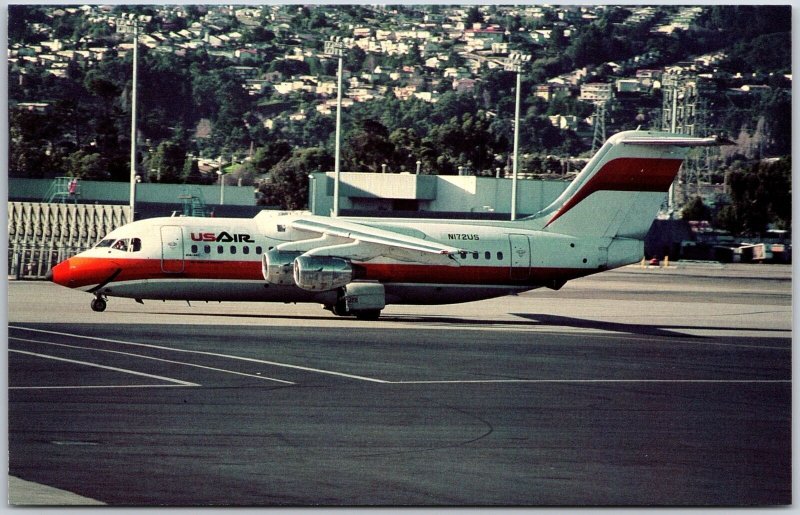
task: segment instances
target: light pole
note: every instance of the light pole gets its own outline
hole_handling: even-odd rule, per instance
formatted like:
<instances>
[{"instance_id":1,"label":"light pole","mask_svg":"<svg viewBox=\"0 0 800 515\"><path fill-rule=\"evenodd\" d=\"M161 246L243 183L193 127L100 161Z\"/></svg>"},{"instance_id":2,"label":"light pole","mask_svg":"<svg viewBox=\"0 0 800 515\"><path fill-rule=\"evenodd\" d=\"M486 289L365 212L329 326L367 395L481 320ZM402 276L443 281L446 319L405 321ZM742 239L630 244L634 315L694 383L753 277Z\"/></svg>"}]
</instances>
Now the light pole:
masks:
<instances>
[{"instance_id":1,"label":"light pole","mask_svg":"<svg viewBox=\"0 0 800 515\"><path fill-rule=\"evenodd\" d=\"M221 166L217 173L219 175L220 185L220 205L224 205L224 174L221 168Z\"/></svg>"},{"instance_id":2,"label":"light pole","mask_svg":"<svg viewBox=\"0 0 800 515\"><path fill-rule=\"evenodd\" d=\"M335 217L339 215L339 193L340 171L341 111L343 54L346 47L345 41L338 37L334 36L331 40L324 43L324 52L326 55L338 57L337 92L336 136L335 137L335 168L333 210L331 215Z\"/></svg>"},{"instance_id":3,"label":"light pole","mask_svg":"<svg viewBox=\"0 0 800 515\"><path fill-rule=\"evenodd\" d=\"M117 20L117 32L128 34L133 33L133 67L132 82L131 105L131 138L130 161L130 196L129 203L130 221L134 221L135 211L136 177L136 113L137 91L138 51L138 20L136 20L135 15L131 14L129 20L121 19Z\"/></svg>"},{"instance_id":4,"label":"light pole","mask_svg":"<svg viewBox=\"0 0 800 515\"><path fill-rule=\"evenodd\" d=\"M506 70L516 72L517 76L516 85L516 100L515 113L514 136L513 161L511 212L511 220L516 220L517 196L518 162L519 134L520 101L521 81L522 64L531 59L531 55L523 54L516 52L511 52L508 61L504 63Z\"/></svg>"}]
</instances>

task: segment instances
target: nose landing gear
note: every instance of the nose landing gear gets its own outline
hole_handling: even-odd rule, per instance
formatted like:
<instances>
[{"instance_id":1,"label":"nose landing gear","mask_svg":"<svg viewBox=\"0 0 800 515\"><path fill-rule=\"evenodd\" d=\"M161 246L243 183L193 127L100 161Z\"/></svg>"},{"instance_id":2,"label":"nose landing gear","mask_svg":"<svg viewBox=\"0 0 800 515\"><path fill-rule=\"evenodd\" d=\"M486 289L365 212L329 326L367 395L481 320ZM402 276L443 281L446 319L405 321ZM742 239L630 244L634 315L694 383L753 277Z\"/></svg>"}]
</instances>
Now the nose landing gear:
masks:
<instances>
[{"instance_id":1,"label":"nose landing gear","mask_svg":"<svg viewBox=\"0 0 800 515\"><path fill-rule=\"evenodd\" d=\"M96 312L102 312L106 310L107 304L106 299L99 295L97 295L91 302L91 309Z\"/></svg>"}]
</instances>

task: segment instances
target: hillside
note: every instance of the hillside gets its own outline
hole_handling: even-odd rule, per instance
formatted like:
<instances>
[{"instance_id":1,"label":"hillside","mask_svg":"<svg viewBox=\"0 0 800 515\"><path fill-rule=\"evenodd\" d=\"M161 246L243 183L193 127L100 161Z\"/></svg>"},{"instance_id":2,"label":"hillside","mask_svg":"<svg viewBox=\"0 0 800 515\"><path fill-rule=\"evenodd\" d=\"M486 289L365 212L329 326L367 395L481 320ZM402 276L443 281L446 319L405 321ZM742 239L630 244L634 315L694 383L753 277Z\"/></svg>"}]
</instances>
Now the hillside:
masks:
<instances>
[{"instance_id":1,"label":"hillside","mask_svg":"<svg viewBox=\"0 0 800 515\"><path fill-rule=\"evenodd\" d=\"M570 169L569 158L589 154L596 132L594 91L609 90L605 134L639 126L660 129L665 126L665 82L679 76L691 81L698 114L690 121L696 133L726 133L741 143L734 151L717 157L716 174L721 175L734 161L788 155L791 147L791 8L787 6L463 6L81 6L9 6L9 67L10 177L74 176L93 179L128 180L133 40L117 28L135 19L140 26L138 74L138 166L144 181L213 183L219 163L248 183L276 176L291 158L296 164L302 149L316 149L313 161L300 167L331 166L336 105L336 59L324 53L323 43L333 36L345 38L342 169L364 171L415 171L440 174L468 173L496 175L510 168L516 76L501 66L512 50L529 54L532 60L522 71L521 168L529 172L561 174Z\"/></svg>"}]
</instances>

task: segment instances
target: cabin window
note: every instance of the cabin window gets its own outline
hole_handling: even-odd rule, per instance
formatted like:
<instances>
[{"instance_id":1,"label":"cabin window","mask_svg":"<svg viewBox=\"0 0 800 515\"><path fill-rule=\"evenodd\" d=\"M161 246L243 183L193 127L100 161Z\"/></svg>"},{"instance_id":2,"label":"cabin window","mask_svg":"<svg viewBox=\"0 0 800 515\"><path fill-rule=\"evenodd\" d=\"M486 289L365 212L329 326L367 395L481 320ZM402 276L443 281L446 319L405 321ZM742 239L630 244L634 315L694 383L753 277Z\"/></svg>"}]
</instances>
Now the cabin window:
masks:
<instances>
[{"instance_id":1,"label":"cabin window","mask_svg":"<svg viewBox=\"0 0 800 515\"><path fill-rule=\"evenodd\" d=\"M236 254L236 247L232 245L231 247L230 245L230 253L232 254Z\"/></svg>"},{"instance_id":2,"label":"cabin window","mask_svg":"<svg viewBox=\"0 0 800 515\"><path fill-rule=\"evenodd\" d=\"M243 253L245 254L249 254L250 251L249 246L244 246L243 249Z\"/></svg>"},{"instance_id":3,"label":"cabin window","mask_svg":"<svg viewBox=\"0 0 800 515\"><path fill-rule=\"evenodd\" d=\"M127 239L119 239L113 244L112 248L116 250L119 250L127 253L129 240Z\"/></svg>"},{"instance_id":4,"label":"cabin window","mask_svg":"<svg viewBox=\"0 0 800 515\"><path fill-rule=\"evenodd\" d=\"M490 251L486 251L485 254L485 258L486 260L490 260L491 258L491 253Z\"/></svg>"},{"instance_id":5,"label":"cabin window","mask_svg":"<svg viewBox=\"0 0 800 515\"><path fill-rule=\"evenodd\" d=\"M198 253L198 246L196 245L192 245L191 248L191 252L194 254Z\"/></svg>"},{"instance_id":6,"label":"cabin window","mask_svg":"<svg viewBox=\"0 0 800 515\"><path fill-rule=\"evenodd\" d=\"M499 260L503 260L503 253L499 251L497 253L497 259Z\"/></svg>"},{"instance_id":7,"label":"cabin window","mask_svg":"<svg viewBox=\"0 0 800 515\"><path fill-rule=\"evenodd\" d=\"M223 254L224 250L224 247L222 245L218 245L217 248L217 253L219 254Z\"/></svg>"},{"instance_id":8,"label":"cabin window","mask_svg":"<svg viewBox=\"0 0 800 515\"><path fill-rule=\"evenodd\" d=\"M131 252L137 252L141 250L141 239L139 238L132 238L131 241Z\"/></svg>"},{"instance_id":9,"label":"cabin window","mask_svg":"<svg viewBox=\"0 0 800 515\"><path fill-rule=\"evenodd\" d=\"M256 254L262 254L262 250L263 250L261 246L257 246L255 250Z\"/></svg>"},{"instance_id":10,"label":"cabin window","mask_svg":"<svg viewBox=\"0 0 800 515\"><path fill-rule=\"evenodd\" d=\"M204 251L206 254L210 254L211 252L211 246L209 245L205 245L204 247Z\"/></svg>"},{"instance_id":11,"label":"cabin window","mask_svg":"<svg viewBox=\"0 0 800 515\"><path fill-rule=\"evenodd\" d=\"M460 254L461 259L466 259L467 257L467 253L465 251L461 251Z\"/></svg>"},{"instance_id":12,"label":"cabin window","mask_svg":"<svg viewBox=\"0 0 800 515\"><path fill-rule=\"evenodd\" d=\"M475 251L472 253L473 259L477 260L478 258L479 260L479 252Z\"/></svg>"}]
</instances>

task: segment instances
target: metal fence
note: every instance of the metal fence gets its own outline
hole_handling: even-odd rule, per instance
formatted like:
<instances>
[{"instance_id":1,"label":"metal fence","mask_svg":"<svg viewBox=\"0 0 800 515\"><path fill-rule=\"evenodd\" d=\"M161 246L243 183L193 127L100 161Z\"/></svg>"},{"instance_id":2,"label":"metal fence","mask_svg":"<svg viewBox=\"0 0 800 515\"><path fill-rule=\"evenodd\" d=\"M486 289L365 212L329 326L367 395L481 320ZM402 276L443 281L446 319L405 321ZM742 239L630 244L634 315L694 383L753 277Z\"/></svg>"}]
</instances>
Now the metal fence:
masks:
<instances>
[{"instance_id":1,"label":"metal fence","mask_svg":"<svg viewBox=\"0 0 800 515\"><path fill-rule=\"evenodd\" d=\"M9 211L8 228L8 276L17 279L43 279L49 269L57 263L93 246L103 236L128 222L128 206L58 204L19 202L8 202Z\"/></svg>"},{"instance_id":2,"label":"metal fence","mask_svg":"<svg viewBox=\"0 0 800 515\"><path fill-rule=\"evenodd\" d=\"M8 277L18 279L44 279L48 270L60 262L84 250L89 247L55 247L51 246L29 247L22 247L17 246L8 249Z\"/></svg>"}]
</instances>

